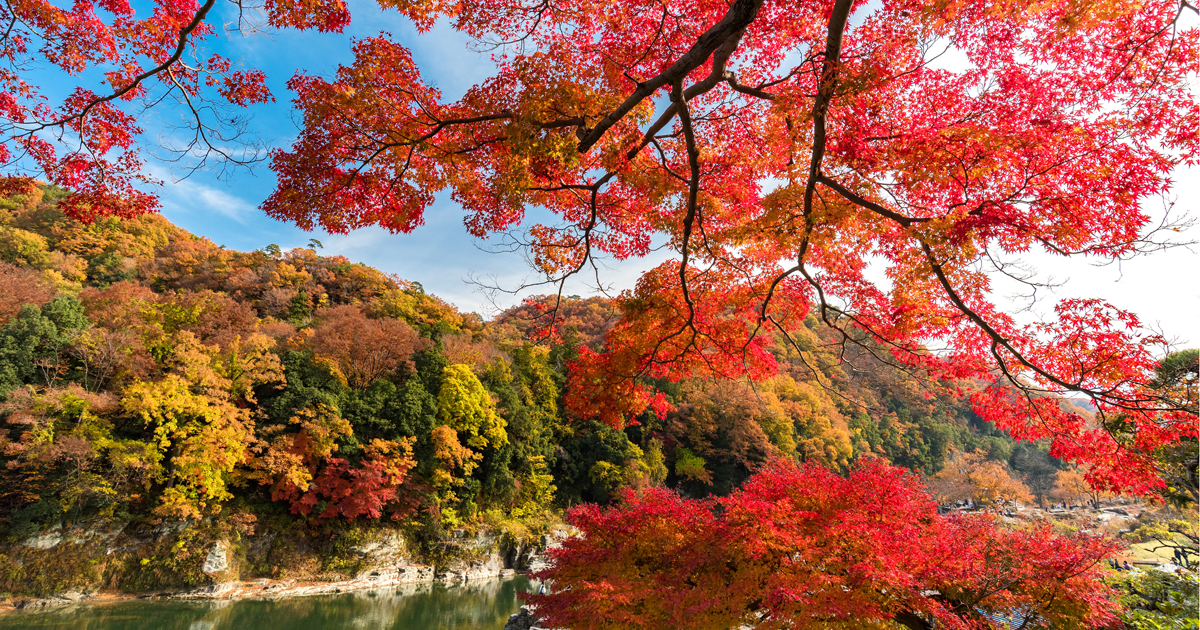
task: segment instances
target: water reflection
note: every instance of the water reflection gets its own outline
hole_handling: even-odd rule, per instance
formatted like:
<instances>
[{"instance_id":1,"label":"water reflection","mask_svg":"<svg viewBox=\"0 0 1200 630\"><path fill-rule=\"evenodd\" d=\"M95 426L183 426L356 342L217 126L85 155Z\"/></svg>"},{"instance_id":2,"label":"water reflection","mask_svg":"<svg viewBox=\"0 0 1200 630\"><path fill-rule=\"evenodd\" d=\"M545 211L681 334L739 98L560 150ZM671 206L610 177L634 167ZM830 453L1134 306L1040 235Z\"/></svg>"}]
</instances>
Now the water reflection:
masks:
<instances>
[{"instance_id":1,"label":"water reflection","mask_svg":"<svg viewBox=\"0 0 1200 630\"><path fill-rule=\"evenodd\" d=\"M502 580L477 581L454 585L424 584L327 596L288 598L270 601L208 602L201 603L161 601L131 602L90 607L82 606L39 612L17 611L0 616L0 629L125 630L146 628L160 630L319 630L347 628L367 630L500 630L507 619L520 605L517 594L532 587L524 576Z\"/></svg>"}]
</instances>

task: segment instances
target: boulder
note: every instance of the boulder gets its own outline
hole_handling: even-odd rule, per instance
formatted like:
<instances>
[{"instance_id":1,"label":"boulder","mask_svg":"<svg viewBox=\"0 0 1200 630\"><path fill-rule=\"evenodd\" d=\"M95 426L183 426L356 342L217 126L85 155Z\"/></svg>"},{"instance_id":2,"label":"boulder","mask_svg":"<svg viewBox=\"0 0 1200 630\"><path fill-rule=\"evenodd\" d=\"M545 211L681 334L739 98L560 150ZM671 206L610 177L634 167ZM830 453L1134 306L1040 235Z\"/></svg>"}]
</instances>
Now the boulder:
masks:
<instances>
[{"instance_id":1,"label":"boulder","mask_svg":"<svg viewBox=\"0 0 1200 630\"><path fill-rule=\"evenodd\" d=\"M40 532L25 539L21 544L27 547L40 550L52 549L62 542L64 538L63 529L61 524L44 532Z\"/></svg>"},{"instance_id":2,"label":"boulder","mask_svg":"<svg viewBox=\"0 0 1200 630\"><path fill-rule=\"evenodd\" d=\"M58 594L57 597L72 602L78 602L83 600L89 598L90 594L74 590L71 590Z\"/></svg>"},{"instance_id":3,"label":"boulder","mask_svg":"<svg viewBox=\"0 0 1200 630\"><path fill-rule=\"evenodd\" d=\"M520 607L519 612L511 615L503 630L530 630L538 626L539 618L533 613L533 607L526 605Z\"/></svg>"}]
</instances>

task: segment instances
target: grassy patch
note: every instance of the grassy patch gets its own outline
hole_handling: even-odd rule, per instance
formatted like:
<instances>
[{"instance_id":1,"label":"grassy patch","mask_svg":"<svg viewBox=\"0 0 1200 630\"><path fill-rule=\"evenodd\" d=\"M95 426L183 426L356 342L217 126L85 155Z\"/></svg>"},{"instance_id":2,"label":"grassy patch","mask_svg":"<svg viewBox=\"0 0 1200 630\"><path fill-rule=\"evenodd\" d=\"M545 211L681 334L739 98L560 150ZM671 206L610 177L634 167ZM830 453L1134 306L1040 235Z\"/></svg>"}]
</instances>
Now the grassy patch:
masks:
<instances>
[{"instance_id":1,"label":"grassy patch","mask_svg":"<svg viewBox=\"0 0 1200 630\"><path fill-rule=\"evenodd\" d=\"M193 528L180 531L177 535L164 538L124 556L122 566L114 568L109 577L109 583L115 583L122 590L128 592L142 592L195 587L212 583L212 578L200 571L205 559L216 538L215 533L203 528Z\"/></svg>"},{"instance_id":2,"label":"grassy patch","mask_svg":"<svg viewBox=\"0 0 1200 630\"><path fill-rule=\"evenodd\" d=\"M103 577L103 546L64 543L50 549L10 549L11 556L0 554L0 591L26 596L43 597L71 590L88 590L98 587Z\"/></svg>"}]
</instances>

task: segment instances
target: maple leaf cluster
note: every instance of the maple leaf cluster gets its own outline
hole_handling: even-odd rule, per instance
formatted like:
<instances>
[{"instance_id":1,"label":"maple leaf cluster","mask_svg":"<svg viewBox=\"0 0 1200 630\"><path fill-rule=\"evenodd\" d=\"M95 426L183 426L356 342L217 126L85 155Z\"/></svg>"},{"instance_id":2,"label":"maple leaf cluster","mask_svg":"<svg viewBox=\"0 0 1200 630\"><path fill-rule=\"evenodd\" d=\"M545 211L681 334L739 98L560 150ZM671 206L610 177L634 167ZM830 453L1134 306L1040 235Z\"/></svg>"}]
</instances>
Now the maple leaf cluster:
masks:
<instances>
[{"instance_id":1,"label":"maple leaf cluster","mask_svg":"<svg viewBox=\"0 0 1200 630\"><path fill-rule=\"evenodd\" d=\"M0 37L0 58L5 62L0 74L0 164L19 176L4 179L3 194L18 192L39 177L73 191L61 204L68 214L85 220L112 215L128 217L157 209L159 200L145 188L158 182L148 174L136 140L143 131L137 122L141 112L157 103L173 101L188 113L194 138L183 152L202 146L209 150L232 138L226 128L238 122L226 112L216 112L205 93L236 109L273 100L262 71L238 68L222 55L205 53L197 44L216 35L209 15L216 0L158 0L141 16L127 0L72 3L66 8L44 0L13 2L0 9L0 20L7 25ZM53 103L43 82L48 78L71 82L87 71L104 77L99 89L78 85L59 103Z\"/></svg>"}]
</instances>

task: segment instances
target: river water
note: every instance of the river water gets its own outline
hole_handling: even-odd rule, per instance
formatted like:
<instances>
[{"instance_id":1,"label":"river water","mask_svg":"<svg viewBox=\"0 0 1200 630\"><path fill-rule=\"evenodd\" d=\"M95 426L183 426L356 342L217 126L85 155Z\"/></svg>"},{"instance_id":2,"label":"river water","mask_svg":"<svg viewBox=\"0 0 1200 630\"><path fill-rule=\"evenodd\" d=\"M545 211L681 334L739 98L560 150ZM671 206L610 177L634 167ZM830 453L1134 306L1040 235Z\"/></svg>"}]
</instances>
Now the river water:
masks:
<instances>
[{"instance_id":1,"label":"river water","mask_svg":"<svg viewBox=\"0 0 1200 630\"><path fill-rule=\"evenodd\" d=\"M509 616L519 609L518 593L530 590L530 581L523 577L506 579L484 580L457 584L428 583L326 596L297 597L260 601L252 600L207 602L137 601L53 609L39 612L14 611L0 616L0 630L34 629L85 630L464 630L501 630Z\"/></svg>"}]
</instances>

